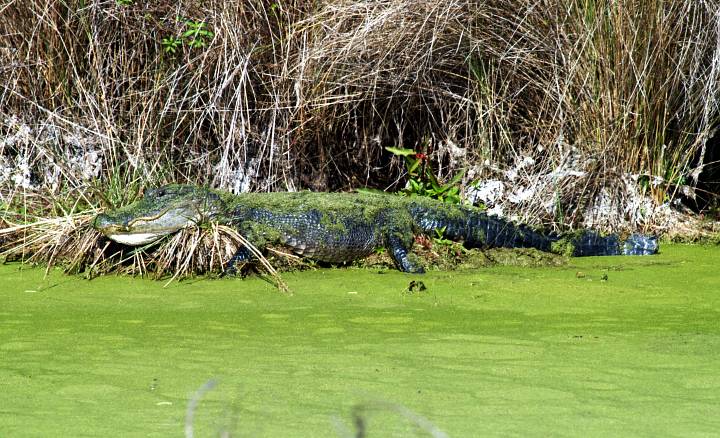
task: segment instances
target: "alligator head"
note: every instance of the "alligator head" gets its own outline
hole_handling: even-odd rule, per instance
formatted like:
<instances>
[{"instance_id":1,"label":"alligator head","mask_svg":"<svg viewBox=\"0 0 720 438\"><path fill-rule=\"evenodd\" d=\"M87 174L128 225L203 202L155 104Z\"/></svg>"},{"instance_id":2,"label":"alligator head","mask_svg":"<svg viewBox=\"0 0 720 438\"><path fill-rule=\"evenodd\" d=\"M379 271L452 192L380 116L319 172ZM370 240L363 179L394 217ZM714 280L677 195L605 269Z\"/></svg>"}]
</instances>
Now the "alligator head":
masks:
<instances>
[{"instance_id":1,"label":"alligator head","mask_svg":"<svg viewBox=\"0 0 720 438\"><path fill-rule=\"evenodd\" d=\"M207 189L188 185L170 185L148 190L142 199L134 203L99 215L95 218L93 226L112 240L123 244L136 246L151 243L167 235L186 227L198 224L207 219L212 218L222 211L224 207L224 203L217 194Z\"/></svg>"}]
</instances>

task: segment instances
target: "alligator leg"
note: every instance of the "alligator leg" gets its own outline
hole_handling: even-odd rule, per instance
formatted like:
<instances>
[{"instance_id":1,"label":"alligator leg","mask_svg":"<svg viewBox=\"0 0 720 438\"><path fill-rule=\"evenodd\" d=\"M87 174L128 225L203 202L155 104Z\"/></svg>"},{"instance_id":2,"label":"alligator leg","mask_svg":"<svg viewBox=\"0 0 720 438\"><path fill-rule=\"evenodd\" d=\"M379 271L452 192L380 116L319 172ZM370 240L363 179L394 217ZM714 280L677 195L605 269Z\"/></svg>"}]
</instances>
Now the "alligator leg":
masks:
<instances>
[{"instance_id":1,"label":"alligator leg","mask_svg":"<svg viewBox=\"0 0 720 438\"><path fill-rule=\"evenodd\" d=\"M229 275L233 275L237 274L237 269L236 264L239 262L245 262L251 260L253 256L250 250L246 246L241 246L227 263L223 272L223 276Z\"/></svg>"},{"instance_id":2,"label":"alligator leg","mask_svg":"<svg viewBox=\"0 0 720 438\"><path fill-rule=\"evenodd\" d=\"M391 254L396 264L401 271L411 273L423 273L425 272L423 267L417 260L413 253L410 252L408 248L409 246L397 235L392 234L386 239L386 243Z\"/></svg>"}]
</instances>

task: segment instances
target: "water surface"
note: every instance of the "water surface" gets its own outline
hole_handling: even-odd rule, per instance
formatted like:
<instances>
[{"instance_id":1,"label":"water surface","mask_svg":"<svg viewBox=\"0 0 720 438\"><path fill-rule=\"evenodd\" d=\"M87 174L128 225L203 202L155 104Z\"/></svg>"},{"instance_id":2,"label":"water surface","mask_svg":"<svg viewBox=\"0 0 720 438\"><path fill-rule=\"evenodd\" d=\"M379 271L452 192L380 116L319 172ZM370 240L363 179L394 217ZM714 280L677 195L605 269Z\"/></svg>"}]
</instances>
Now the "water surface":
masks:
<instances>
[{"instance_id":1,"label":"water surface","mask_svg":"<svg viewBox=\"0 0 720 438\"><path fill-rule=\"evenodd\" d=\"M204 395L195 413L196 436L216 436L225 429L237 436L337 436L338 427L352 428L351 411L366 406L368 436L407 436L419 432L408 420L383 408L387 402L399 405L427 419L450 436L709 436L720 431L720 247L665 245L661 255L650 257L602 257L575 259L566 267L495 267L470 271L432 272L423 276L360 269L328 269L283 275L295 296L284 296L262 279L193 280L169 284L144 279L112 276L89 281L55 272L44 279L44 271L11 264L0 267L0 436L182 436L188 400L205 383L214 378L218 386ZM427 290L407 293L409 281L421 279Z\"/></svg>"}]
</instances>

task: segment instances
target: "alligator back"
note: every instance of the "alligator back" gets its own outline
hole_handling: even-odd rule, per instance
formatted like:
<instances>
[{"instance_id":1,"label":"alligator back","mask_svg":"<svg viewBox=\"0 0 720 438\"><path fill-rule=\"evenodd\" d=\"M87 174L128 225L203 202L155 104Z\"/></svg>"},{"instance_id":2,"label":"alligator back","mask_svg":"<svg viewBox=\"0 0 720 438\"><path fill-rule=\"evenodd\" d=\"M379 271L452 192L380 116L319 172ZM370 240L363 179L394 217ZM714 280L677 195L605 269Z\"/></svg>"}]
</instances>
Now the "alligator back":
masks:
<instances>
[{"instance_id":1,"label":"alligator back","mask_svg":"<svg viewBox=\"0 0 720 438\"><path fill-rule=\"evenodd\" d=\"M331 211L322 211L313 208L303 211L292 212L274 211L262 208L245 209L241 217L236 211L235 223L241 233L256 244L279 243L292 249L296 254L321 261L338 263L350 261L368 256L376 248L383 245L381 237L377 231L376 225L368 221L359 220L355 217L344 215Z\"/></svg>"},{"instance_id":2,"label":"alligator back","mask_svg":"<svg viewBox=\"0 0 720 438\"><path fill-rule=\"evenodd\" d=\"M409 247L412 242L413 223L407 212L405 198L376 194L328 193L295 192L291 193L252 193L238 195L228 199L229 211L224 221L231 223L249 240L257 246L263 246L268 243L279 243L289 247L297 254L328 262L346 262L367 256L381 246L394 246Z\"/></svg>"}]
</instances>

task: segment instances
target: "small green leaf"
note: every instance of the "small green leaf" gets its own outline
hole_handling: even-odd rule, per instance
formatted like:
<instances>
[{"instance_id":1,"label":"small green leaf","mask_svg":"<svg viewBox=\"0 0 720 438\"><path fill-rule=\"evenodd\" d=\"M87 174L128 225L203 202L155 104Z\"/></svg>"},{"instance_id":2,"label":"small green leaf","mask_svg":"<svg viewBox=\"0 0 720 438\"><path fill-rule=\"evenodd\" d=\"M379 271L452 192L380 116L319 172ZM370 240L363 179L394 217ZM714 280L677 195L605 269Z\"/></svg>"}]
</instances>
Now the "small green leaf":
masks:
<instances>
[{"instance_id":1,"label":"small green leaf","mask_svg":"<svg viewBox=\"0 0 720 438\"><path fill-rule=\"evenodd\" d=\"M422 161L409 157L407 157L408 163L409 164L408 171L409 174L413 174L417 169Z\"/></svg>"},{"instance_id":2,"label":"small green leaf","mask_svg":"<svg viewBox=\"0 0 720 438\"><path fill-rule=\"evenodd\" d=\"M385 149L395 155L400 156L409 156L414 155L417 153L412 149L401 148L389 147L385 147Z\"/></svg>"},{"instance_id":3,"label":"small green leaf","mask_svg":"<svg viewBox=\"0 0 720 438\"><path fill-rule=\"evenodd\" d=\"M462 170L456 174L447 184L450 185L457 185L462 179L466 171Z\"/></svg>"},{"instance_id":4,"label":"small green leaf","mask_svg":"<svg viewBox=\"0 0 720 438\"><path fill-rule=\"evenodd\" d=\"M442 193L445 191L444 190L439 184L437 180L433 177L434 178L429 178L431 184L433 189L436 193Z\"/></svg>"}]
</instances>

